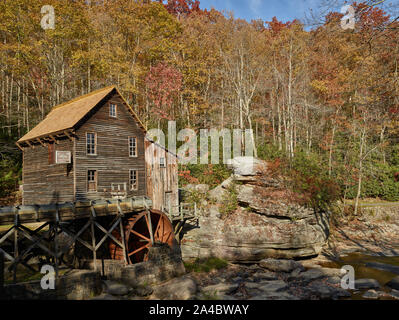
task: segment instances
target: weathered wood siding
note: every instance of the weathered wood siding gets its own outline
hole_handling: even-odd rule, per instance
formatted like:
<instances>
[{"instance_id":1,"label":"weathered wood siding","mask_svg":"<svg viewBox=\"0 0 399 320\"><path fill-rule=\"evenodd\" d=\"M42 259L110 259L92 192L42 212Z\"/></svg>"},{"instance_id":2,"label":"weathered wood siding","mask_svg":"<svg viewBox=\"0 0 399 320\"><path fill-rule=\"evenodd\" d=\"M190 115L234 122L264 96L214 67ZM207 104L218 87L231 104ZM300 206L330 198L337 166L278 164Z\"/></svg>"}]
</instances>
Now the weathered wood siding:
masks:
<instances>
[{"instance_id":1,"label":"weathered wood siding","mask_svg":"<svg viewBox=\"0 0 399 320\"><path fill-rule=\"evenodd\" d=\"M93 200L103 198L112 198L110 193L112 183L126 183L129 197L146 195L145 170L144 147L144 132L139 126L137 122L128 111L119 95L116 93L104 102L100 103L89 116L87 120L76 130L75 149L76 177L76 200ZM87 155L86 146L86 132L97 133L97 155ZM87 192L87 176L88 170L97 170L97 192ZM129 184L129 170L138 170L138 191L130 191ZM129 137L137 137L137 157L135 158L129 156ZM117 118L110 117L109 112L109 103L117 104Z\"/></svg>"},{"instance_id":2,"label":"weathered wood siding","mask_svg":"<svg viewBox=\"0 0 399 320\"><path fill-rule=\"evenodd\" d=\"M23 157L23 205L36 204L47 204L73 201L74 196L73 177L73 156L72 159L72 164L49 164L48 159L48 146L37 145L33 148L24 148ZM72 155L73 146L73 142L68 139L59 140L59 144L54 144L54 151L71 151Z\"/></svg>"},{"instance_id":3,"label":"weathered wood siding","mask_svg":"<svg viewBox=\"0 0 399 320\"><path fill-rule=\"evenodd\" d=\"M112 184L126 185L125 197L131 197L148 195L153 201L153 209L170 209L177 210L178 202L178 175L177 158L160 146L145 139L145 133L137 121L130 113L118 93L114 90L88 114L81 121L75 128L75 134L71 139L65 138L58 139L59 143L54 145L54 151L71 151L72 164L49 164L48 146L37 145L33 148L25 148L23 155L23 201L24 205L35 204L47 204L87 200L108 199L112 198ZM87 155L86 133L96 133L96 155ZM97 190L93 193L88 191L88 170L95 170L97 174ZM129 137L135 137L137 145L137 157L129 157ZM137 170L138 188L134 190L130 190L130 170ZM110 103L117 105L117 118L110 117ZM160 158L165 158L165 168L160 166Z\"/></svg>"},{"instance_id":4,"label":"weathered wood siding","mask_svg":"<svg viewBox=\"0 0 399 320\"><path fill-rule=\"evenodd\" d=\"M169 210L169 205L175 212L178 208L177 207L179 203L178 196L178 169L176 156L168 152L162 147L145 139L146 149L146 154L147 190L148 190L147 194L152 200L154 209L162 210L164 209ZM165 168L160 168L160 159L165 158Z\"/></svg>"}]
</instances>

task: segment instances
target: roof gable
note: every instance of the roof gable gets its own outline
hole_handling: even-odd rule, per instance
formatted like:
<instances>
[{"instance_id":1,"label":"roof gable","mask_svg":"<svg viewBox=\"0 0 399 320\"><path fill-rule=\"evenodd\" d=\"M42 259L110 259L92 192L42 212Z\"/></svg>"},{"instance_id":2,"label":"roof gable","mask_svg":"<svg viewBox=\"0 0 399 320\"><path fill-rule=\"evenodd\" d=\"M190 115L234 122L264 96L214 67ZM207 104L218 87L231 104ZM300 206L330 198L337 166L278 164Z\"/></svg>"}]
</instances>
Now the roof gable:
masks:
<instances>
[{"instance_id":1,"label":"roof gable","mask_svg":"<svg viewBox=\"0 0 399 320\"><path fill-rule=\"evenodd\" d=\"M17 141L21 143L47 136L54 133L74 129L83 118L91 111L105 98L112 92L115 90L126 106L131 114L135 119L143 130L146 131L144 126L136 114L123 97L115 86L110 86L79 97L70 101L53 108L47 116L35 127L24 136Z\"/></svg>"}]
</instances>

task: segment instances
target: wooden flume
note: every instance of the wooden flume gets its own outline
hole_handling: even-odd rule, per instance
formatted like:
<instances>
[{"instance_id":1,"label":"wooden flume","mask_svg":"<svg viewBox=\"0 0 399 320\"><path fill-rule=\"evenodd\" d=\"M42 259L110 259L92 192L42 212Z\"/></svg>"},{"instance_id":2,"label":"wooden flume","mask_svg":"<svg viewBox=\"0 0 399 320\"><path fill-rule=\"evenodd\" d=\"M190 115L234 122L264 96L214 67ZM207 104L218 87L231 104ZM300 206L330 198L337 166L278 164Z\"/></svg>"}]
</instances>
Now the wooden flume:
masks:
<instances>
[{"instance_id":1,"label":"wooden flume","mask_svg":"<svg viewBox=\"0 0 399 320\"><path fill-rule=\"evenodd\" d=\"M124 261L129 264L147 261L150 247L157 243L167 244L172 247L177 244L175 233L179 233L187 220L191 220L197 217L195 207L193 211L188 210L186 205L178 209L178 213L174 215L170 213L167 215L159 210L151 209L152 201L147 197L135 197L126 199L102 200L60 204L0 207L0 226L9 226L7 230L0 235L0 252L8 264L7 271L13 271L15 283L17 279L17 266L21 265L34 272L41 272L28 262L40 251L50 258L57 275L60 264L72 267L63 257L74 244L78 243L89 249L92 254L95 269L97 269L97 251L107 243L111 258ZM60 245L59 236L62 232L69 236L68 245ZM79 221L79 228L71 229L70 222ZM105 225L102 217L112 217L112 222ZM85 234L89 234L89 240L81 236ZM31 223L35 223L36 228L32 229ZM98 238L99 232L103 234Z\"/></svg>"}]
</instances>

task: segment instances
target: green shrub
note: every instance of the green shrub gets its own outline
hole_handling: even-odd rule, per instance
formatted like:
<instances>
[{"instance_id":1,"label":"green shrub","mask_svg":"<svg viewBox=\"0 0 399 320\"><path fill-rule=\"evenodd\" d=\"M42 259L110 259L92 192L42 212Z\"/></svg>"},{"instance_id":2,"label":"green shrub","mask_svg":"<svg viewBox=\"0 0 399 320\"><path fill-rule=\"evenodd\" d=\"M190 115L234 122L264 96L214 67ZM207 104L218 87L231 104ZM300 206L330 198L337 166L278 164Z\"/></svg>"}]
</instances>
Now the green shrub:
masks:
<instances>
[{"instance_id":1,"label":"green shrub","mask_svg":"<svg viewBox=\"0 0 399 320\"><path fill-rule=\"evenodd\" d=\"M232 172L223 164L215 164L217 165L207 164L200 165L194 164L187 165L181 165L179 169L180 173L179 183L181 187L183 187L188 184L208 184L211 189L215 187L220 184L230 176Z\"/></svg>"},{"instance_id":2,"label":"green shrub","mask_svg":"<svg viewBox=\"0 0 399 320\"><path fill-rule=\"evenodd\" d=\"M21 175L21 167L17 164L14 163L10 160L2 160L0 163L0 197L4 197L8 196L12 193L17 190L18 185Z\"/></svg>"},{"instance_id":3,"label":"green shrub","mask_svg":"<svg viewBox=\"0 0 399 320\"><path fill-rule=\"evenodd\" d=\"M215 257L210 257L212 258L204 259L196 259L195 261L191 262L184 262L184 265L186 269L186 271L191 272L209 272L213 270L219 270L227 267L229 263L225 260Z\"/></svg>"},{"instance_id":4,"label":"green shrub","mask_svg":"<svg viewBox=\"0 0 399 320\"><path fill-rule=\"evenodd\" d=\"M270 143L264 143L259 145L257 149L258 153L258 157L265 160L270 161L276 160L276 159L284 157L284 155L283 151L279 150L278 147Z\"/></svg>"},{"instance_id":5,"label":"green shrub","mask_svg":"<svg viewBox=\"0 0 399 320\"><path fill-rule=\"evenodd\" d=\"M222 215L223 219L227 217L235 211L238 207L238 194L237 190L236 185L235 183L231 183L226 190L226 194L222 197L221 206L219 207L219 211Z\"/></svg>"},{"instance_id":6,"label":"green shrub","mask_svg":"<svg viewBox=\"0 0 399 320\"><path fill-rule=\"evenodd\" d=\"M289 185L294 193L295 193L300 204L310 206L317 210L324 210L334 202L339 199L340 193L340 188L336 181L332 178L328 177L326 169L319 164L321 162L315 154L308 154L304 152L298 152L293 159L290 167L286 168L286 174L289 178Z\"/></svg>"},{"instance_id":7,"label":"green shrub","mask_svg":"<svg viewBox=\"0 0 399 320\"><path fill-rule=\"evenodd\" d=\"M399 167L381 163L372 162L367 165L362 182L362 187L361 194L362 198L377 198L388 201L399 201L399 178L398 180ZM351 199L355 198L357 193L357 184L355 184L349 188L347 197Z\"/></svg>"}]
</instances>

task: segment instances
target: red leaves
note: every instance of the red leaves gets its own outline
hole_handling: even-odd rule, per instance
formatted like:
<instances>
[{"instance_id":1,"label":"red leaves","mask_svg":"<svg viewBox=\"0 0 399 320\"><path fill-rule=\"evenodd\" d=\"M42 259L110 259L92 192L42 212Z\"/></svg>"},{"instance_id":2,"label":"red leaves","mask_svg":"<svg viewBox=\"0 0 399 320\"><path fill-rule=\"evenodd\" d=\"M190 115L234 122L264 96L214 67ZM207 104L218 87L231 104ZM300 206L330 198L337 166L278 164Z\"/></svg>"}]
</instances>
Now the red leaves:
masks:
<instances>
[{"instance_id":1,"label":"red leaves","mask_svg":"<svg viewBox=\"0 0 399 320\"><path fill-rule=\"evenodd\" d=\"M170 14L180 17L181 16L187 16L194 12L199 12L201 11L199 7L200 3L199 0L167 0L167 4L163 4ZM164 1L159 1L162 2Z\"/></svg>"},{"instance_id":2,"label":"red leaves","mask_svg":"<svg viewBox=\"0 0 399 320\"><path fill-rule=\"evenodd\" d=\"M382 10L374 6L370 6L363 2L359 3L354 2L353 5L354 8L359 17L357 24L362 30L369 29L377 28L382 26L389 21L389 16Z\"/></svg>"},{"instance_id":3,"label":"red leaves","mask_svg":"<svg viewBox=\"0 0 399 320\"><path fill-rule=\"evenodd\" d=\"M178 176L180 177L188 183L194 184L198 184L199 182L199 180L191 175L191 171L189 170L185 171L179 171Z\"/></svg>"},{"instance_id":4,"label":"red leaves","mask_svg":"<svg viewBox=\"0 0 399 320\"><path fill-rule=\"evenodd\" d=\"M155 112L159 114L160 118L167 119L171 119L171 109L173 101L177 94L180 90L182 86L182 75L179 71L174 68L169 66L165 63L161 62L156 65L157 66L151 68L146 78L146 84L149 91L149 97L152 101L156 108Z\"/></svg>"},{"instance_id":5,"label":"red leaves","mask_svg":"<svg viewBox=\"0 0 399 320\"><path fill-rule=\"evenodd\" d=\"M281 22L283 21L278 21L276 17L274 17L273 16L272 21L266 21L266 22L269 26L269 28L272 32L275 35L279 34L283 29L288 28L292 25L298 22L296 19L291 22L289 21L285 23Z\"/></svg>"}]
</instances>

